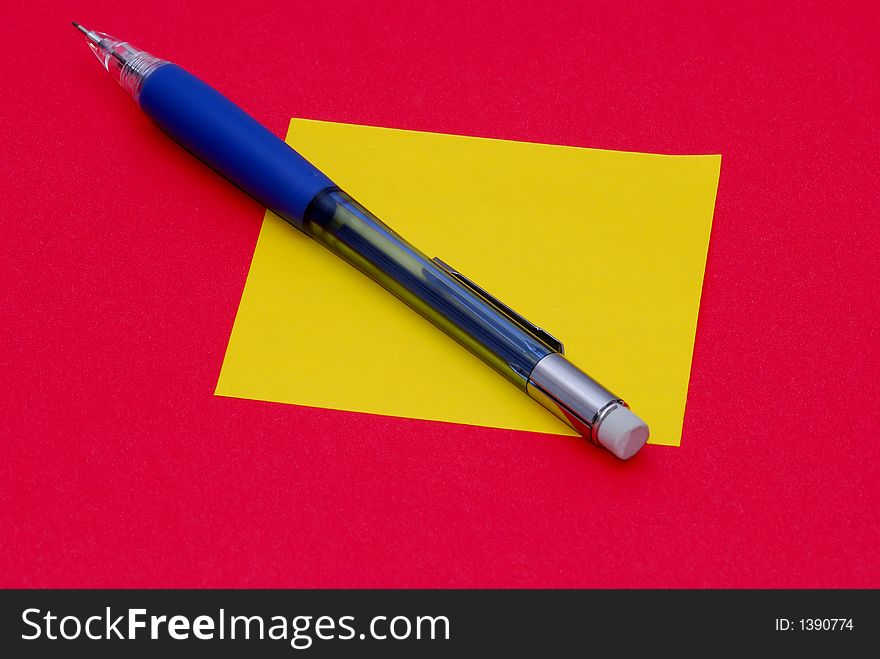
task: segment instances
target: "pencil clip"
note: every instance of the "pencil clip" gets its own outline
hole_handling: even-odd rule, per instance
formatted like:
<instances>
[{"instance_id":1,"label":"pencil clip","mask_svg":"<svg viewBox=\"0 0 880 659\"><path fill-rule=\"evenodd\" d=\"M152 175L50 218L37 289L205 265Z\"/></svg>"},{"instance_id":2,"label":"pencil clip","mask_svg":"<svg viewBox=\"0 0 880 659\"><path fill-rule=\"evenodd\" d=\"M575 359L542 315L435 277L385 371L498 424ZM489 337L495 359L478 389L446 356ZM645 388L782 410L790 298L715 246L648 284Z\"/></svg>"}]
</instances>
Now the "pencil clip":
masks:
<instances>
[{"instance_id":1,"label":"pencil clip","mask_svg":"<svg viewBox=\"0 0 880 659\"><path fill-rule=\"evenodd\" d=\"M520 314L458 271L447 264L438 257L431 259L448 274L470 289L494 307L519 325L530 334L553 351L564 354L564 347L562 342L543 329L532 323Z\"/></svg>"}]
</instances>

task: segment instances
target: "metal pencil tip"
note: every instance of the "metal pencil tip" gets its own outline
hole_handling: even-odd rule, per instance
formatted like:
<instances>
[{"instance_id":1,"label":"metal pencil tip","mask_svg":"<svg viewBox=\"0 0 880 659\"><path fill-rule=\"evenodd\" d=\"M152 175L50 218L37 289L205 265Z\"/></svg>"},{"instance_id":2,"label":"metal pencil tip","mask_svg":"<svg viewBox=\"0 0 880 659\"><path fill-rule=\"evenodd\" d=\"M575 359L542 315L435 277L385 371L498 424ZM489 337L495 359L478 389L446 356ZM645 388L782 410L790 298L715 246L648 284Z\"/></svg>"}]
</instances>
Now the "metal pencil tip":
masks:
<instances>
[{"instance_id":1,"label":"metal pencil tip","mask_svg":"<svg viewBox=\"0 0 880 659\"><path fill-rule=\"evenodd\" d=\"M80 24L72 20L72 25L86 36L91 43L96 45L101 42L101 37L96 33L86 28Z\"/></svg>"}]
</instances>

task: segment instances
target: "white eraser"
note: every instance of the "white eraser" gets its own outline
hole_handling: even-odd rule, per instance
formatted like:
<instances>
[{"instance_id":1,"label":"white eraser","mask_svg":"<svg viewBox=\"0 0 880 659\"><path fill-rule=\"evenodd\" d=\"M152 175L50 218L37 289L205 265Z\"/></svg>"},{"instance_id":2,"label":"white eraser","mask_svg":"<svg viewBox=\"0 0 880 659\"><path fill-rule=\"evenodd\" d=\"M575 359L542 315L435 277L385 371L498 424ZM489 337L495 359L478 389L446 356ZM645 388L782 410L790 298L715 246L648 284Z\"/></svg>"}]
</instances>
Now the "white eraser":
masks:
<instances>
[{"instance_id":1,"label":"white eraser","mask_svg":"<svg viewBox=\"0 0 880 659\"><path fill-rule=\"evenodd\" d=\"M649 428L638 416L622 405L617 405L600 421L597 437L600 444L620 459L627 460L637 453L647 441L649 436Z\"/></svg>"}]
</instances>

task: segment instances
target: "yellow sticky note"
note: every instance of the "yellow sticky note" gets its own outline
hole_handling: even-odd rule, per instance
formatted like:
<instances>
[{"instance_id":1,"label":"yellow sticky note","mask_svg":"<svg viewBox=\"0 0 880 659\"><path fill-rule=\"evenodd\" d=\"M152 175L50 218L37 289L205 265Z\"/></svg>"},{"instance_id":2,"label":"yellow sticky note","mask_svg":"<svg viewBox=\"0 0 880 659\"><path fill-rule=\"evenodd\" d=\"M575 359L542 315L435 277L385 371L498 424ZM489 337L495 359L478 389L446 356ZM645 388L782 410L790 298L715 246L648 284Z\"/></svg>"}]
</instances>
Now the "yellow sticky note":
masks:
<instances>
[{"instance_id":1,"label":"yellow sticky note","mask_svg":"<svg viewBox=\"0 0 880 659\"><path fill-rule=\"evenodd\" d=\"M677 445L680 441L701 289L721 156L670 156L609 151L409 131L294 119L286 140L380 218L429 256L436 255L565 343L567 357L628 402L651 426L651 443ZM414 418L568 435L576 433L370 279L270 213L266 213L217 386L217 395Z\"/></svg>"}]
</instances>

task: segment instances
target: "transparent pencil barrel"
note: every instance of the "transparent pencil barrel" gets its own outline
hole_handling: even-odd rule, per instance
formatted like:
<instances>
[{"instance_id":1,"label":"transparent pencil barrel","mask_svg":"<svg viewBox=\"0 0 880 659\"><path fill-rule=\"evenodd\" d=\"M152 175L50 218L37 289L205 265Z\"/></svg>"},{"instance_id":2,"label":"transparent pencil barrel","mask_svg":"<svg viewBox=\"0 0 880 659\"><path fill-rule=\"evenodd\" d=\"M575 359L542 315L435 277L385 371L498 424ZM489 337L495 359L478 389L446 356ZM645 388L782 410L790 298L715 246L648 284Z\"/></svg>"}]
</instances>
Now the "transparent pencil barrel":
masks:
<instances>
[{"instance_id":1,"label":"transparent pencil barrel","mask_svg":"<svg viewBox=\"0 0 880 659\"><path fill-rule=\"evenodd\" d=\"M537 362L553 350L511 319L507 314L455 278L431 259L411 245L347 194L337 189L322 192L307 209L303 223L303 231L369 276L522 389L526 389L528 377Z\"/></svg>"}]
</instances>

